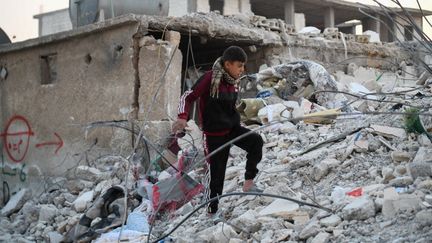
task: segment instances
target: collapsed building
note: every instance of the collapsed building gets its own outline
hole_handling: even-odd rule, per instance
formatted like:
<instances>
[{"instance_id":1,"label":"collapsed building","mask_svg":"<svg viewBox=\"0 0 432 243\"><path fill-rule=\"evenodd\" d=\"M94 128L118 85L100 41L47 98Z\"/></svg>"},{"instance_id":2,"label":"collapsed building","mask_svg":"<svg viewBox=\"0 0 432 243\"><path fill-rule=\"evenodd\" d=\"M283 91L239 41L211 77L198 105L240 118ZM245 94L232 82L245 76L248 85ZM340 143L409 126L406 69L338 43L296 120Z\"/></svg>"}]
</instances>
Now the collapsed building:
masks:
<instances>
[{"instance_id":1,"label":"collapsed building","mask_svg":"<svg viewBox=\"0 0 432 243\"><path fill-rule=\"evenodd\" d=\"M393 105L426 107L427 101L414 97L427 97L430 93L426 86L410 91L411 87L428 84L428 69L422 64L431 65L432 59L426 47L414 42L408 44L371 42L367 35L340 34L331 15L322 33L311 32L299 33L285 21L293 16L288 14L282 19L240 15L225 16L212 12L190 14L180 17L152 16L128 14L85 26L23 42L0 46L0 110L2 157L1 224L5 230L3 240L21 238L26 240L58 242L67 238L107 188L120 184L130 191L136 189L136 177L129 166L141 165L141 173L149 173L150 161L156 161L169 138L171 121L176 117L177 103L181 93L190 87L202 71L210 68L216 58L230 45L240 45L248 54L247 73L258 75L242 80L240 97L244 103L244 119L252 127L280 120L280 125L263 129L261 133L266 143L260 183L267 186L267 193L293 195L305 200L305 195L321 191L320 195L310 200L326 207L336 206L344 209L333 214L271 199L238 198L238 206L226 201L232 217L239 219L214 226L199 223L201 216L197 215L192 228L184 229L175 235L180 242L189 242L196 234L201 241L230 242L229 238L270 242L277 240L349 241L358 237L365 240L393 239L398 233L391 233L374 238L366 233L370 229L358 222L366 221L396 231L399 226L392 218L416 219L422 230L416 224L409 229L418 232L418 238L404 235L409 240L427 239L431 212L426 203L430 202L430 166L427 159L431 145L425 134L417 135L405 132L402 128L403 119L390 116L333 120L340 112L327 114L323 119L308 118L314 125L304 121L295 121L309 113L326 111L337 106L323 101L340 101L339 105L350 107L349 113L361 112L367 113L394 108L380 103L379 93L399 92L414 100L391 99ZM227 174L227 192L235 190L239 180L242 154L234 150L235 157ZM254 107L258 93L278 96L276 104L261 103ZM161 235L182 217L172 222L162 220L154 232ZM176 215L186 215L198 203L196 199L178 210ZM361 198L347 198L346 193L357 187L362 187ZM251 9L265 9L260 1L250 1ZM319 87L324 77L334 83L329 90L327 86ZM317 94L317 91L340 91L345 97L337 96L331 93ZM322 147L321 143L332 139L342 142ZM318 184L316 189L309 185L309 177ZM269 117L268 111L272 106L274 116ZM248 110L248 100L252 100L252 108ZM312 72L311 65L321 71ZM357 177L351 169L362 174ZM344 137L332 138L341 133ZM343 233L355 229L355 233ZM282 119L293 119L291 123Z\"/></svg>"}]
</instances>

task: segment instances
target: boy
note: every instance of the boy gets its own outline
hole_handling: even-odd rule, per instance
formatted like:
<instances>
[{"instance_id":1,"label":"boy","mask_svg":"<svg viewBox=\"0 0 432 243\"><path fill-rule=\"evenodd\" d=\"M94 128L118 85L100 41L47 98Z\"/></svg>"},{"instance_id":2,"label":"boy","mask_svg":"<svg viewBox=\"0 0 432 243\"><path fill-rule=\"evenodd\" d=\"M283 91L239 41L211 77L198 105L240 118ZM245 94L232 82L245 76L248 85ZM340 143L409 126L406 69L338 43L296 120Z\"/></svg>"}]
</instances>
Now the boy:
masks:
<instances>
[{"instance_id":1,"label":"boy","mask_svg":"<svg viewBox=\"0 0 432 243\"><path fill-rule=\"evenodd\" d=\"M199 78L192 90L187 91L181 96L178 109L178 118L173 125L173 132L181 131L186 127L191 105L196 100L199 98L199 113L200 121L203 132L203 139L205 154L208 155L226 143L239 136L250 131L240 125L240 116L235 107L238 94L238 85L239 79L244 71L244 66L247 60L247 56L243 49L237 46L231 46L225 50L222 56L218 58L214 64L212 69ZM262 151L263 141L260 135L256 133L251 134L233 143L247 152L247 157L245 179L243 187L243 191L248 192L263 192L256 187L253 181L258 171L257 166L262 157ZM206 179L208 183L205 194L207 200L222 194L227 162L229 154L230 146L227 146L207 159L207 169ZM218 201L214 201L208 205L208 214L215 215L218 209Z\"/></svg>"}]
</instances>

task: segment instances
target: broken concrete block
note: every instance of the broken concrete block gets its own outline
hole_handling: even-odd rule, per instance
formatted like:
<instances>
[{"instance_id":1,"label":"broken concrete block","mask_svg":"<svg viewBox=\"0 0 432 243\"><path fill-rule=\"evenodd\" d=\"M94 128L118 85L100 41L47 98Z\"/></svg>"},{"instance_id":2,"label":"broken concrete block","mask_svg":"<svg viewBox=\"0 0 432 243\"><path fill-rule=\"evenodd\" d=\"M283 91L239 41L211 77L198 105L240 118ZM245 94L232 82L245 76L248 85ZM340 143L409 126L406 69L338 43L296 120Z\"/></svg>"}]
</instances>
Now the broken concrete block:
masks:
<instances>
[{"instance_id":1,"label":"broken concrete block","mask_svg":"<svg viewBox=\"0 0 432 243\"><path fill-rule=\"evenodd\" d=\"M405 175L407 172L407 167L403 165L398 165L397 167L396 165L395 172L399 175Z\"/></svg>"},{"instance_id":2,"label":"broken concrete block","mask_svg":"<svg viewBox=\"0 0 432 243\"><path fill-rule=\"evenodd\" d=\"M329 170L329 168L327 164L321 162L319 163L313 167L313 172L312 172L314 180L317 181L319 181L328 174Z\"/></svg>"},{"instance_id":3,"label":"broken concrete block","mask_svg":"<svg viewBox=\"0 0 432 243\"><path fill-rule=\"evenodd\" d=\"M230 239L228 243L242 243L245 242L241 239L235 238L231 238L233 239Z\"/></svg>"},{"instance_id":4,"label":"broken concrete block","mask_svg":"<svg viewBox=\"0 0 432 243\"><path fill-rule=\"evenodd\" d=\"M412 177L412 178L416 179L419 177L427 177L432 176L432 172L431 165L427 163L423 163L419 162L415 163L414 162L409 164L409 170Z\"/></svg>"},{"instance_id":5,"label":"broken concrete block","mask_svg":"<svg viewBox=\"0 0 432 243\"><path fill-rule=\"evenodd\" d=\"M430 204L432 204L432 195L426 195L425 197L425 201Z\"/></svg>"},{"instance_id":6,"label":"broken concrete block","mask_svg":"<svg viewBox=\"0 0 432 243\"><path fill-rule=\"evenodd\" d=\"M295 132L297 129L297 127L293 124L290 122L284 122L279 128L279 132L283 134Z\"/></svg>"},{"instance_id":7,"label":"broken concrete block","mask_svg":"<svg viewBox=\"0 0 432 243\"><path fill-rule=\"evenodd\" d=\"M359 68L357 64L355 63L349 63L347 66L347 74L353 76L354 76L354 72Z\"/></svg>"},{"instance_id":8,"label":"broken concrete block","mask_svg":"<svg viewBox=\"0 0 432 243\"><path fill-rule=\"evenodd\" d=\"M375 208L377 212L378 212L382 211L384 200L385 199L377 197L374 201L375 205Z\"/></svg>"},{"instance_id":9,"label":"broken concrete block","mask_svg":"<svg viewBox=\"0 0 432 243\"><path fill-rule=\"evenodd\" d=\"M354 149L356 152L363 153L367 152L369 148L369 142L366 140L359 140L354 142Z\"/></svg>"},{"instance_id":10,"label":"broken concrete block","mask_svg":"<svg viewBox=\"0 0 432 243\"><path fill-rule=\"evenodd\" d=\"M421 227L429 226L432 225L432 211L428 210L423 210L419 212L418 212L415 217L415 222Z\"/></svg>"},{"instance_id":11,"label":"broken concrete block","mask_svg":"<svg viewBox=\"0 0 432 243\"><path fill-rule=\"evenodd\" d=\"M291 117L294 118L300 117L304 116L304 112L300 105L297 101L284 101L283 103L286 107L291 113Z\"/></svg>"},{"instance_id":12,"label":"broken concrete block","mask_svg":"<svg viewBox=\"0 0 432 243\"><path fill-rule=\"evenodd\" d=\"M54 205L48 204L42 204L44 205L40 205L39 216L39 221L44 221L49 222L58 214L58 210Z\"/></svg>"},{"instance_id":13,"label":"broken concrete block","mask_svg":"<svg viewBox=\"0 0 432 243\"><path fill-rule=\"evenodd\" d=\"M305 240L311 237L313 237L319 233L319 231L320 227L317 221L311 221L310 223L306 225L300 233L299 236L299 238Z\"/></svg>"},{"instance_id":14,"label":"broken concrete block","mask_svg":"<svg viewBox=\"0 0 432 243\"><path fill-rule=\"evenodd\" d=\"M47 234L47 235L50 243L58 243L63 242L64 238L63 235L62 235L56 231L52 231Z\"/></svg>"},{"instance_id":15,"label":"broken concrete block","mask_svg":"<svg viewBox=\"0 0 432 243\"><path fill-rule=\"evenodd\" d=\"M415 159L414 157L413 163L417 162L421 162L432 163L432 148L420 147L416 154Z\"/></svg>"},{"instance_id":16,"label":"broken concrete block","mask_svg":"<svg viewBox=\"0 0 432 243\"><path fill-rule=\"evenodd\" d=\"M289 112L283 104L272 104L274 105L269 105L260 109L259 108L258 115L257 115L261 123L266 124L273 121L276 121L289 118L291 117L291 112Z\"/></svg>"},{"instance_id":17,"label":"broken concrete block","mask_svg":"<svg viewBox=\"0 0 432 243\"><path fill-rule=\"evenodd\" d=\"M32 194L30 190L28 189L21 189L21 190L10 198L8 202L1 210L1 215L4 216L8 216L15 212L19 211L22 208L26 201L30 199Z\"/></svg>"},{"instance_id":18,"label":"broken concrete block","mask_svg":"<svg viewBox=\"0 0 432 243\"><path fill-rule=\"evenodd\" d=\"M417 186L418 189L425 189L432 190L432 180L428 179L427 179L423 181L420 181Z\"/></svg>"},{"instance_id":19,"label":"broken concrete block","mask_svg":"<svg viewBox=\"0 0 432 243\"><path fill-rule=\"evenodd\" d=\"M335 227L341 223L341 219L338 215L334 214L331 215L331 216L324 218L323 217L320 221L320 224L325 227Z\"/></svg>"},{"instance_id":20,"label":"broken concrete block","mask_svg":"<svg viewBox=\"0 0 432 243\"><path fill-rule=\"evenodd\" d=\"M432 143L430 139L428 138L426 134L420 134L419 136L418 134L417 140L420 146L423 147L432 147Z\"/></svg>"},{"instance_id":21,"label":"broken concrete block","mask_svg":"<svg viewBox=\"0 0 432 243\"><path fill-rule=\"evenodd\" d=\"M321 232L313 238L311 242L312 243L325 243L329 242L330 236L330 234L326 232Z\"/></svg>"},{"instance_id":22,"label":"broken concrete block","mask_svg":"<svg viewBox=\"0 0 432 243\"><path fill-rule=\"evenodd\" d=\"M390 155L391 155L391 157L394 162L398 162L409 161L412 157L410 153L401 151L392 151Z\"/></svg>"},{"instance_id":23,"label":"broken concrete block","mask_svg":"<svg viewBox=\"0 0 432 243\"><path fill-rule=\"evenodd\" d=\"M335 40L339 39L339 37L340 37L338 28L333 28L327 27L329 28L325 28L323 32L324 36L326 39Z\"/></svg>"},{"instance_id":24,"label":"broken concrete block","mask_svg":"<svg viewBox=\"0 0 432 243\"><path fill-rule=\"evenodd\" d=\"M413 184L413 178L410 176L401 176L403 177L398 177L391 180L389 182L390 185L396 187L405 187L410 185Z\"/></svg>"},{"instance_id":25,"label":"broken concrete block","mask_svg":"<svg viewBox=\"0 0 432 243\"><path fill-rule=\"evenodd\" d=\"M165 40L169 42L175 46L179 46L181 40L181 36L180 32L176 31L168 30L169 31L165 31Z\"/></svg>"},{"instance_id":26,"label":"broken concrete block","mask_svg":"<svg viewBox=\"0 0 432 243\"><path fill-rule=\"evenodd\" d=\"M387 167L383 167L381 171L382 171L383 182L386 183L387 183L391 180L395 178L395 176L393 174L393 168L389 167L385 166Z\"/></svg>"},{"instance_id":27,"label":"broken concrete block","mask_svg":"<svg viewBox=\"0 0 432 243\"><path fill-rule=\"evenodd\" d=\"M400 211L415 211L420 208L421 200L416 195L412 194L403 194L399 195L396 191L394 187L389 187L384 190L384 199L382 211L384 217L388 218L392 218Z\"/></svg>"},{"instance_id":28,"label":"broken concrete block","mask_svg":"<svg viewBox=\"0 0 432 243\"><path fill-rule=\"evenodd\" d=\"M377 125L371 125L370 127L373 129L376 134L386 137L391 138L397 137L402 139L406 138L406 133L404 129L393 127Z\"/></svg>"},{"instance_id":29,"label":"broken concrete block","mask_svg":"<svg viewBox=\"0 0 432 243\"><path fill-rule=\"evenodd\" d=\"M297 32L300 34L316 34L316 35L321 33L321 30L315 27L311 26L308 26L304 27Z\"/></svg>"},{"instance_id":30,"label":"broken concrete block","mask_svg":"<svg viewBox=\"0 0 432 243\"><path fill-rule=\"evenodd\" d=\"M88 204L93 200L94 192L95 191L87 191L78 197L73 203L74 208L76 212L82 212L86 210Z\"/></svg>"},{"instance_id":31,"label":"broken concrete block","mask_svg":"<svg viewBox=\"0 0 432 243\"><path fill-rule=\"evenodd\" d=\"M199 241L219 243L220 242L225 243L229 243L230 239L233 238L238 238L237 234L231 226L226 224L222 222L221 222L216 225L212 227L206 229L202 231L197 234L197 240Z\"/></svg>"},{"instance_id":32,"label":"broken concrete block","mask_svg":"<svg viewBox=\"0 0 432 243\"><path fill-rule=\"evenodd\" d=\"M324 29L323 34L338 34L339 31L338 28L336 28L328 27Z\"/></svg>"},{"instance_id":33,"label":"broken concrete block","mask_svg":"<svg viewBox=\"0 0 432 243\"><path fill-rule=\"evenodd\" d=\"M389 218L390 218L396 215L396 211L393 205L393 201L400 199L399 198L399 196L394 187L391 187L384 189L384 200L382 206L382 213L384 217Z\"/></svg>"},{"instance_id":34,"label":"broken concrete block","mask_svg":"<svg viewBox=\"0 0 432 243\"><path fill-rule=\"evenodd\" d=\"M368 195L374 194L378 192L383 190L385 186L384 184L374 184L370 185L363 187L363 192L366 194L370 194Z\"/></svg>"},{"instance_id":35,"label":"broken concrete block","mask_svg":"<svg viewBox=\"0 0 432 243\"><path fill-rule=\"evenodd\" d=\"M419 210L420 208L421 202L420 198L416 195L412 194L400 194L398 200L393 201L393 205L396 211L406 211L410 212Z\"/></svg>"},{"instance_id":36,"label":"broken concrete block","mask_svg":"<svg viewBox=\"0 0 432 243\"><path fill-rule=\"evenodd\" d=\"M416 155L412 163L409 164L409 169L412 177L415 179L418 177L425 177L432 176L432 156L430 156L432 153L432 147L431 149L423 147L420 147L416 154Z\"/></svg>"},{"instance_id":37,"label":"broken concrete block","mask_svg":"<svg viewBox=\"0 0 432 243\"><path fill-rule=\"evenodd\" d=\"M367 30L363 32L364 33L362 34L370 37L369 40L371 43L381 43L379 33L376 32L371 30Z\"/></svg>"},{"instance_id":38,"label":"broken concrete block","mask_svg":"<svg viewBox=\"0 0 432 243\"><path fill-rule=\"evenodd\" d=\"M256 211L252 210L249 210L243 214L239 217L236 218L232 221L234 225L246 230L249 232L254 233L260 230L261 226L261 223L258 221L257 220L258 213Z\"/></svg>"},{"instance_id":39,"label":"broken concrete block","mask_svg":"<svg viewBox=\"0 0 432 243\"><path fill-rule=\"evenodd\" d=\"M69 180L67 184L66 185L67 190L71 193L74 194L79 194L79 193L87 188L92 188L94 185L94 183L90 181L87 181L78 179L76 180Z\"/></svg>"},{"instance_id":40,"label":"broken concrete block","mask_svg":"<svg viewBox=\"0 0 432 243\"><path fill-rule=\"evenodd\" d=\"M362 196L362 197L356 199L347 205L342 209L342 217L346 220L364 220L369 218L375 216L375 207L374 203L370 198L366 196Z\"/></svg>"},{"instance_id":41,"label":"broken concrete block","mask_svg":"<svg viewBox=\"0 0 432 243\"><path fill-rule=\"evenodd\" d=\"M355 38L356 42L367 44L365 43L369 43L370 36L368 35L355 35Z\"/></svg>"},{"instance_id":42,"label":"broken concrete block","mask_svg":"<svg viewBox=\"0 0 432 243\"><path fill-rule=\"evenodd\" d=\"M269 205L259 212L259 215L266 216L264 215L269 215L282 217L286 219L292 219L292 217L296 215L296 214L299 209L299 205L296 203L289 201L281 199L276 199Z\"/></svg>"},{"instance_id":43,"label":"broken concrete block","mask_svg":"<svg viewBox=\"0 0 432 243\"><path fill-rule=\"evenodd\" d=\"M323 160L320 163L326 164L329 168L329 169L336 168L342 163L338 160L334 158L327 158Z\"/></svg>"}]
</instances>

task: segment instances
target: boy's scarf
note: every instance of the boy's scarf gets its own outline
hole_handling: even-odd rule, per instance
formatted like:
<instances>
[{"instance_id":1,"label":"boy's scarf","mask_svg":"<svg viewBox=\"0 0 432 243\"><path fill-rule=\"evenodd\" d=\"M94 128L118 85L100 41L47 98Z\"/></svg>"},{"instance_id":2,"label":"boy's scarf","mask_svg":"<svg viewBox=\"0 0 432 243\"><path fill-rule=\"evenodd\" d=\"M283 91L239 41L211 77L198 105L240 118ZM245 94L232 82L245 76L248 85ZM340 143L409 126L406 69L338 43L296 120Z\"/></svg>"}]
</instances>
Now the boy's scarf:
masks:
<instances>
[{"instance_id":1,"label":"boy's scarf","mask_svg":"<svg viewBox=\"0 0 432 243\"><path fill-rule=\"evenodd\" d=\"M211 84L210 93L211 97L216 98L218 98L219 90L219 86L222 78L228 83L232 85L233 85L237 84L238 80L233 78L225 71L223 67L222 59L220 56L215 62L213 65L212 70L213 70Z\"/></svg>"}]
</instances>

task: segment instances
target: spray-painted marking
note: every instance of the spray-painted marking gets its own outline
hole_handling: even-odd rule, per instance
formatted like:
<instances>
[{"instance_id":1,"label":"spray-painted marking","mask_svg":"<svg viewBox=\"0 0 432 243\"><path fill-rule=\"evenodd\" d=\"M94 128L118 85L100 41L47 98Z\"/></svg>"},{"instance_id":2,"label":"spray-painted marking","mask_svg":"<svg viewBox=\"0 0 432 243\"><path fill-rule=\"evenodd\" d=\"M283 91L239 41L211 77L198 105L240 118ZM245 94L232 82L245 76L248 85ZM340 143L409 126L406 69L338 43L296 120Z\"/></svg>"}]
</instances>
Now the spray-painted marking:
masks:
<instances>
[{"instance_id":1,"label":"spray-painted marking","mask_svg":"<svg viewBox=\"0 0 432 243\"><path fill-rule=\"evenodd\" d=\"M33 131L32 131L29 123L23 116L16 115L11 118L8 122L3 133L0 135L3 139L6 152L9 158L14 162L18 163L22 161L25 157L27 153L29 147L29 143L30 137L34 135Z\"/></svg>"},{"instance_id":2,"label":"spray-painted marking","mask_svg":"<svg viewBox=\"0 0 432 243\"><path fill-rule=\"evenodd\" d=\"M39 148L45 146L53 146L53 145L57 146L57 150L56 148L55 153L56 155L59 150L63 145L63 141L60 136L56 133L54 131L54 135L55 135L57 139L54 141L47 142L35 144L36 148Z\"/></svg>"}]
</instances>

